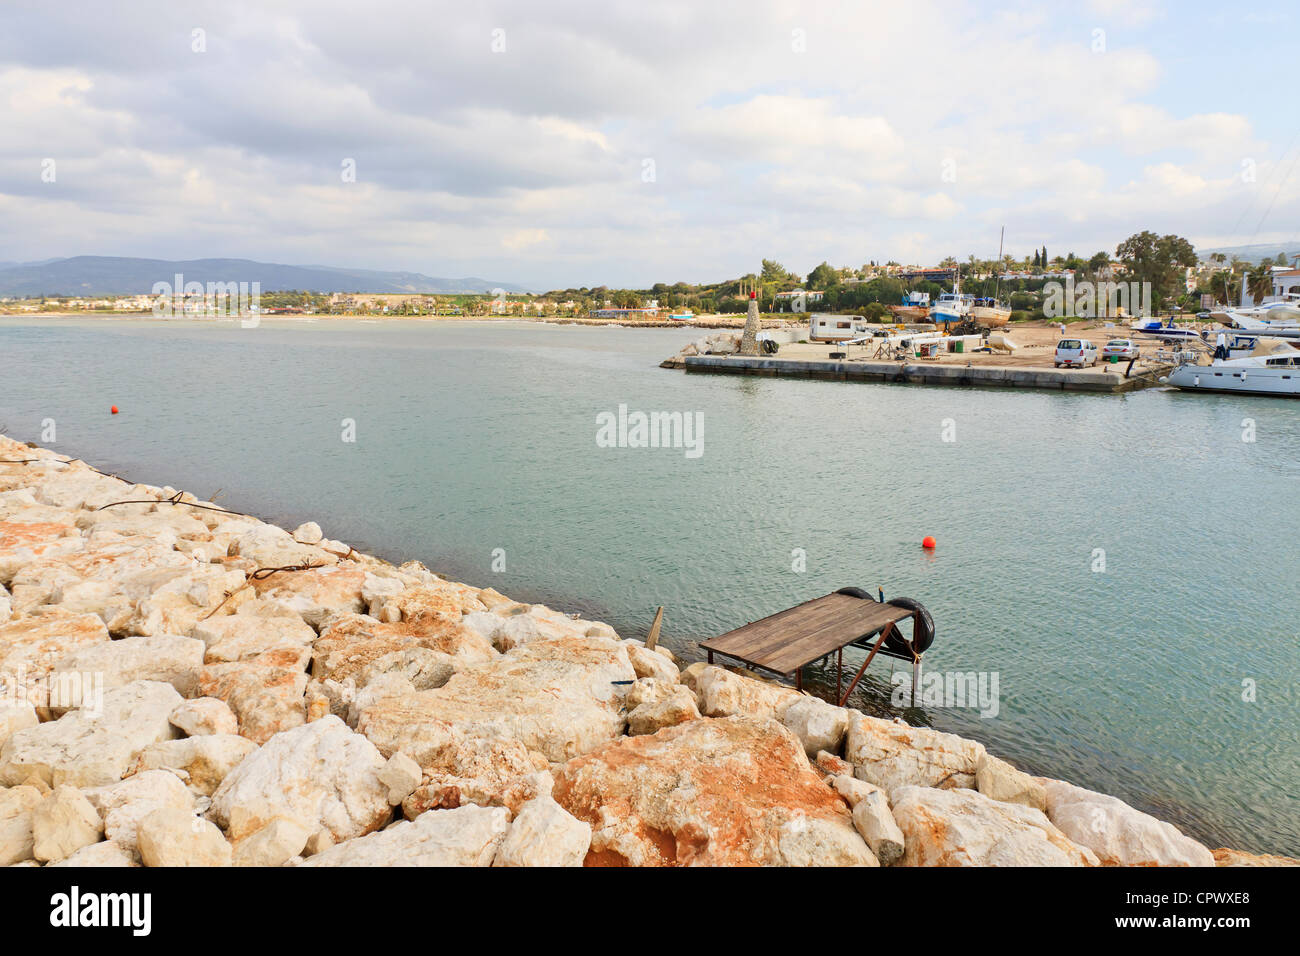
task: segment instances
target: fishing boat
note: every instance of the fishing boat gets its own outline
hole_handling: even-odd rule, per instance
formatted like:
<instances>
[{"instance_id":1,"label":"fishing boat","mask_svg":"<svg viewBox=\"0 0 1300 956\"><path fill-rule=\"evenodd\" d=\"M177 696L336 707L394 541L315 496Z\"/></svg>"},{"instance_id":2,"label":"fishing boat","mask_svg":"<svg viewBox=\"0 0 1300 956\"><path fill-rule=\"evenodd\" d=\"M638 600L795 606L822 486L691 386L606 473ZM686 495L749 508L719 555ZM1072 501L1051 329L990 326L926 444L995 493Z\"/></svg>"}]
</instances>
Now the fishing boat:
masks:
<instances>
[{"instance_id":1,"label":"fishing boat","mask_svg":"<svg viewBox=\"0 0 1300 956\"><path fill-rule=\"evenodd\" d=\"M1004 327L1010 320L1011 310L1009 306L999 301L994 297L975 299L970 311L971 318L981 325L991 329Z\"/></svg>"},{"instance_id":2,"label":"fishing boat","mask_svg":"<svg viewBox=\"0 0 1300 956\"><path fill-rule=\"evenodd\" d=\"M1182 390L1284 397L1300 397L1300 351L1280 339L1260 337L1249 354L1233 358L1226 335L1220 334L1213 359L1209 366L1191 362L1181 364L1160 381Z\"/></svg>"},{"instance_id":3,"label":"fishing boat","mask_svg":"<svg viewBox=\"0 0 1300 956\"><path fill-rule=\"evenodd\" d=\"M688 308L682 312L678 313L671 313L667 316L671 321L690 322L696 317L693 311Z\"/></svg>"},{"instance_id":4,"label":"fishing boat","mask_svg":"<svg viewBox=\"0 0 1300 956\"><path fill-rule=\"evenodd\" d=\"M904 295L901 305L892 305L888 307L896 320L902 323L916 323L928 321L930 313L930 297L929 293L913 291Z\"/></svg>"},{"instance_id":5,"label":"fishing boat","mask_svg":"<svg viewBox=\"0 0 1300 956\"><path fill-rule=\"evenodd\" d=\"M951 293L942 293L931 310L931 321L936 324L953 324L961 322L970 317L975 300L975 296L959 293L959 278L955 284L955 291Z\"/></svg>"}]
</instances>

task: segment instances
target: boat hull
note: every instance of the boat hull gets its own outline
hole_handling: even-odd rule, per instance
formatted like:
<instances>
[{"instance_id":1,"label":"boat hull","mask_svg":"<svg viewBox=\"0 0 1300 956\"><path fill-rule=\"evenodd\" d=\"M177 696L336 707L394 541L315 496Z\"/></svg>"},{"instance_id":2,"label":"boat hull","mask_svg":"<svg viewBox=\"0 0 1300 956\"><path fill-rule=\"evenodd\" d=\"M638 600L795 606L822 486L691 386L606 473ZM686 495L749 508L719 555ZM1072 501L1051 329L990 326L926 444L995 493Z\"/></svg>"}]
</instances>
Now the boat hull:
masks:
<instances>
[{"instance_id":1,"label":"boat hull","mask_svg":"<svg viewBox=\"0 0 1300 956\"><path fill-rule=\"evenodd\" d=\"M999 309L977 306L971 310L971 317L982 325L988 328L1000 328L1006 326L1010 319L1010 310Z\"/></svg>"},{"instance_id":2,"label":"boat hull","mask_svg":"<svg viewBox=\"0 0 1300 956\"><path fill-rule=\"evenodd\" d=\"M1166 384L1187 391L1209 392L1295 398L1300 397L1300 368L1294 367L1288 371L1283 369L1255 368L1240 371L1212 366L1191 366L1183 365L1173 370L1166 379Z\"/></svg>"}]
</instances>

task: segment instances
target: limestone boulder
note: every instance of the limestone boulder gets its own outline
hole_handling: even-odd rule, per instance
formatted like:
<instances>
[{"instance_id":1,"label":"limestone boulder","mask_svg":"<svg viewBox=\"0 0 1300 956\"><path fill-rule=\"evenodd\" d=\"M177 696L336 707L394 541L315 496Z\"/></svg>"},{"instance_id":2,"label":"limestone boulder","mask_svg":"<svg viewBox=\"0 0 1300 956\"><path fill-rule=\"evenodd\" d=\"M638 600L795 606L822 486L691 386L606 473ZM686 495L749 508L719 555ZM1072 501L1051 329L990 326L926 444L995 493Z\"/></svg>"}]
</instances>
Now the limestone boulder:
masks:
<instances>
[{"instance_id":1,"label":"limestone boulder","mask_svg":"<svg viewBox=\"0 0 1300 956\"><path fill-rule=\"evenodd\" d=\"M157 769L170 770L183 779L191 791L198 795L210 796L225 778L244 758L257 749L257 745L247 738L232 734L214 734L160 742L146 747L137 758L134 767L136 773Z\"/></svg>"},{"instance_id":2,"label":"limestone boulder","mask_svg":"<svg viewBox=\"0 0 1300 956\"><path fill-rule=\"evenodd\" d=\"M655 734L662 729L700 718L693 693L686 687L679 685L673 685L672 692L665 698L643 703L630 710L628 716L628 734L633 735Z\"/></svg>"},{"instance_id":3,"label":"limestone boulder","mask_svg":"<svg viewBox=\"0 0 1300 956\"><path fill-rule=\"evenodd\" d=\"M39 720L35 707L28 703L17 702L18 694L10 695L6 678L0 677L0 694L5 699L0 699L0 749L15 732L37 726Z\"/></svg>"},{"instance_id":4,"label":"limestone boulder","mask_svg":"<svg viewBox=\"0 0 1300 956\"><path fill-rule=\"evenodd\" d=\"M420 765L404 753L398 752L390 756L380 776L380 781L388 790L388 800L391 805L398 806L421 784L423 775Z\"/></svg>"},{"instance_id":5,"label":"limestone boulder","mask_svg":"<svg viewBox=\"0 0 1300 956\"><path fill-rule=\"evenodd\" d=\"M786 707L781 717L782 722L799 737L809 758L815 759L820 750L835 754L841 751L846 734L850 712L844 708L834 706L815 697L805 696Z\"/></svg>"},{"instance_id":6,"label":"limestone boulder","mask_svg":"<svg viewBox=\"0 0 1300 956\"><path fill-rule=\"evenodd\" d=\"M326 828L339 843L367 833L387 823L392 814L387 788L380 778L387 762L371 742L331 715L275 735L228 774L212 796L211 817L237 842L279 816L292 820L312 833Z\"/></svg>"},{"instance_id":7,"label":"limestone boulder","mask_svg":"<svg viewBox=\"0 0 1300 956\"><path fill-rule=\"evenodd\" d=\"M254 833L246 837L233 847L233 862L235 866L275 867L284 865L293 858L301 854L311 834L305 827L293 820L285 818L275 818Z\"/></svg>"},{"instance_id":8,"label":"limestone boulder","mask_svg":"<svg viewBox=\"0 0 1300 956\"><path fill-rule=\"evenodd\" d=\"M787 707L804 696L793 689L742 676L717 666L707 666L696 673L694 688L700 697L702 714L713 717L740 716L767 719L780 719Z\"/></svg>"},{"instance_id":9,"label":"limestone boulder","mask_svg":"<svg viewBox=\"0 0 1300 956\"><path fill-rule=\"evenodd\" d=\"M509 811L500 807L490 808L467 805L456 809L434 810L422 814L413 821L401 821L382 831L340 843L310 857L300 865L310 867L420 866L429 867L490 866L509 827Z\"/></svg>"},{"instance_id":10,"label":"limestone boulder","mask_svg":"<svg viewBox=\"0 0 1300 956\"><path fill-rule=\"evenodd\" d=\"M590 848L592 832L590 824L577 820L547 794L526 802L514 817L509 830L499 847L492 865L503 867L575 867L582 866Z\"/></svg>"},{"instance_id":11,"label":"limestone boulder","mask_svg":"<svg viewBox=\"0 0 1300 956\"><path fill-rule=\"evenodd\" d=\"M636 677L623 645L602 638L562 638L532 642L488 661L470 663L459 669L443 687L401 696L388 696L360 709L356 728L389 754L400 749L427 767L426 758L416 752L438 746L449 725L465 737L516 741L527 750L541 752L549 761L560 762L590 750L623 733L622 692ZM426 738L434 744L420 743Z\"/></svg>"},{"instance_id":12,"label":"limestone boulder","mask_svg":"<svg viewBox=\"0 0 1300 956\"><path fill-rule=\"evenodd\" d=\"M82 868L123 868L139 866L135 853L110 840L84 847L61 861L47 864L51 866Z\"/></svg>"},{"instance_id":13,"label":"limestone boulder","mask_svg":"<svg viewBox=\"0 0 1300 956\"><path fill-rule=\"evenodd\" d=\"M53 668L54 673L65 672L102 675L103 689L112 689L140 680L165 682L171 684L183 698L194 696L203 662L203 646L200 641L174 635L162 635L136 636L113 641L92 643L61 658ZM81 706L81 700L63 702L64 706Z\"/></svg>"},{"instance_id":14,"label":"limestone boulder","mask_svg":"<svg viewBox=\"0 0 1300 956\"><path fill-rule=\"evenodd\" d=\"M1076 844L1052 824L1042 812L1026 806L995 801L971 789L946 789L904 785L892 792L894 818L905 837L906 850L900 863L911 866L1098 866L1097 858L1088 848Z\"/></svg>"},{"instance_id":15,"label":"limestone boulder","mask_svg":"<svg viewBox=\"0 0 1300 956\"><path fill-rule=\"evenodd\" d=\"M238 722L234 713L224 701L218 698L201 697L185 701L176 707L169 716L169 722L184 734L191 737L216 734L236 734L238 730Z\"/></svg>"},{"instance_id":16,"label":"limestone boulder","mask_svg":"<svg viewBox=\"0 0 1300 956\"><path fill-rule=\"evenodd\" d=\"M631 662L638 678L654 678L665 683L676 684L680 678L679 670L675 664L665 656L647 648L638 642L624 642Z\"/></svg>"},{"instance_id":17,"label":"limestone boulder","mask_svg":"<svg viewBox=\"0 0 1300 956\"><path fill-rule=\"evenodd\" d=\"M6 866L32 859L34 851L34 839L33 826L34 812L43 799L42 791L34 786L17 786L0 790L0 866Z\"/></svg>"},{"instance_id":18,"label":"limestone boulder","mask_svg":"<svg viewBox=\"0 0 1300 956\"><path fill-rule=\"evenodd\" d=\"M139 773L113 784L83 790L83 794L104 820L105 837L133 854L137 852L137 834L139 822L148 814L159 808L173 808L192 813L195 805L194 798L183 782L174 774L165 770L152 770Z\"/></svg>"},{"instance_id":19,"label":"limestone boulder","mask_svg":"<svg viewBox=\"0 0 1300 956\"><path fill-rule=\"evenodd\" d=\"M852 816L855 827L881 864L887 866L896 863L904 856L905 838L894 817L885 794L878 787L850 778L841 778L857 784L858 788L852 790Z\"/></svg>"},{"instance_id":20,"label":"limestone boulder","mask_svg":"<svg viewBox=\"0 0 1300 956\"><path fill-rule=\"evenodd\" d=\"M781 724L771 719L729 718L690 721L649 736L625 737L568 762L555 773L554 799L572 815L592 825L592 840L586 865L877 865L876 859L854 827L848 807L813 771L798 739Z\"/></svg>"},{"instance_id":21,"label":"limestone boulder","mask_svg":"<svg viewBox=\"0 0 1300 956\"><path fill-rule=\"evenodd\" d=\"M37 560L58 558L83 550L85 545L80 533L65 513L44 509L24 509L31 520L23 520L23 511L9 516L8 520L0 520L0 584L9 586L15 574Z\"/></svg>"},{"instance_id":22,"label":"limestone boulder","mask_svg":"<svg viewBox=\"0 0 1300 956\"><path fill-rule=\"evenodd\" d=\"M213 617L197 624L190 633L204 645L203 663L214 664L247 661L272 652L286 666L294 666L304 670L311 653L311 645L316 639L316 632L297 614L264 615L253 613L238 613L233 615Z\"/></svg>"},{"instance_id":23,"label":"limestone boulder","mask_svg":"<svg viewBox=\"0 0 1300 956\"><path fill-rule=\"evenodd\" d=\"M1070 839L1093 852L1104 866L1215 866L1214 856L1208 848L1183 834L1174 826L1135 809L1117 798L1087 790L1064 782L1039 778L1045 791L1048 818Z\"/></svg>"},{"instance_id":24,"label":"limestone boulder","mask_svg":"<svg viewBox=\"0 0 1300 956\"><path fill-rule=\"evenodd\" d=\"M498 656L488 640L476 631L444 617L427 614L399 623L384 623L365 615L340 615L331 619L315 643L312 654L312 679L341 682L351 678L355 686L362 687L376 676L396 671L406 675L420 690L443 686L459 666L467 663L491 661Z\"/></svg>"},{"instance_id":25,"label":"limestone boulder","mask_svg":"<svg viewBox=\"0 0 1300 956\"><path fill-rule=\"evenodd\" d=\"M182 698L170 684L154 681L138 681L104 692L101 710L75 709L59 719L15 732L0 750L0 783L12 786L34 774L53 788L63 784L84 787L110 784L121 780L141 751L151 744L178 736L168 717Z\"/></svg>"},{"instance_id":26,"label":"limestone boulder","mask_svg":"<svg viewBox=\"0 0 1300 956\"><path fill-rule=\"evenodd\" d=\"M844 758L854 765L857 777L882 788L889 795L896 787L912 785L939 788L974 788L978 763L985 753L984 745L954 735L850 712Z\"/></svg>"},{"instance_id":27,"label":"limestone boulder","mask_svg":"<svg viewBox=\"0 0 1300 956\"><path fill-rule=\"evenodd\" d=\"M341 565L318 568L313 570L275 573L251 582L260 600L299 615L311 626L319 630L329 618L337 614L354 614L367 610L362 591L367 574L365 570L346 562Z\"/></svg>"},{"instance_id":28,"label":"limestone boulder","mask_svg":"<svg viewBox=\"0 0 1300 956\"><path fill-rule=\"evenodd\" d=\"M168 807L154 810L141 820L138 827L138 847L143 864L150 867L219 867L232 865L232 849L219 829L210 822L181 809Z\"/></svg>"},{"instance_id":29,"label":"limestone boulder","mask_svg":"<svg viewBox=\"0 0 1300 956\"><path fill-rule=\"evenodd\" d=\"M48 708L49 676L60 660L79 650L109 641L109 633L102 619L93 614L73 614L58 608L50 608L37 615L17 618L0 626L0 672L7 680L19 681L22 698L39 709Z\"/></svg>"},{"instance_id":30,"label":"limestone boulder","mask_svg":"<svg viewBox=\"0 0 1300 956\"><path fill-rule=\"evenodd\" d=\"M305 695L308 678L300 666L301 654L293 649L270 650L247 660L206 665L200 673L198 691L201 696L217 698L225 702L236 716L240 734L259 744L266 742L274 735L306 723Z\"/></svg>"},{"instance_id":31,"label":"limestone boulder","mask_svg":"<svg viewBox=\"0 0 1300 956\"><path fill-rule=\"evenodd\" d=\"M260 568L280 568L302 566L322 567L336 564L339 560L337 556L318 546L298 543L287 531L272 525L258 524L243 533L228 548L228 554L247 558L257 563Z\"/></svg>"},{"instance_id":32,"label":"limestone boulder","mask_svg":"<svg viewBox=\"0 0 1300 956\"><path fill-rule=\"evenodd\" d=\"M1212 851L1217 867L1300 867L1300 859L1276 855L1264 854L1254 854L1228 848L1219 848Z\"/></svg>"},{"instance_id":33,"label":"limestone boulder","mask_svg":"<svg viewBox=\"0 0 1300 956\"><path fill-rule=\"evenodd\" d=\"M1034 778L1004 761L985 753L978 760L976 770L976 789L991 799L1003 802L1023 804L1045 812L1047 808L1045 787Z\"/></svg>"},{"instance_id":34,"label":"limestone boulder","mask_svg":"<svg viewBox=\"0 0 1300 956\"><path fill-rule=\"evenodd\" d=\"M42 862L56 862L65 859L83 848L99 842L103 837L104 824L97 810L76 787L61 786L44 796L32 813L33 857Z\"/></svg>"}]
</instances>

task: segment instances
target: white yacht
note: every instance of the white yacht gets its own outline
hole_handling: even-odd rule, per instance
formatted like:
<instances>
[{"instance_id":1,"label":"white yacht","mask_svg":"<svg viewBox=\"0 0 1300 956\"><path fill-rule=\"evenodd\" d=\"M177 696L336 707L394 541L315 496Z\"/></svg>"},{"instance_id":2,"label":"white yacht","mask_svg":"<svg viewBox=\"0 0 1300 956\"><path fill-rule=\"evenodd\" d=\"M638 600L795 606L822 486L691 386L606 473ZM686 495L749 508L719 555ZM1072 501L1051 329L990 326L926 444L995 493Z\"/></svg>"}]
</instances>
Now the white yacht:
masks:
<instances>
[{"instance_id":1,"label":"white yacht","mask_svg":"<svg viewBox=\"0 0 1300 956\"><path fill-rule=\"evenodd\" d=\"M1300 351L1280 339L1258 338L1252 351L1240 357L1229 357L1240 352L1231 349L1225 335L1219 335L1212 363L1208 366L1189 362L1180 365L1160 380L1165 384L1190 391L1222 392L1284 397L1300 397Z\"/></svg>"}]
</instances>

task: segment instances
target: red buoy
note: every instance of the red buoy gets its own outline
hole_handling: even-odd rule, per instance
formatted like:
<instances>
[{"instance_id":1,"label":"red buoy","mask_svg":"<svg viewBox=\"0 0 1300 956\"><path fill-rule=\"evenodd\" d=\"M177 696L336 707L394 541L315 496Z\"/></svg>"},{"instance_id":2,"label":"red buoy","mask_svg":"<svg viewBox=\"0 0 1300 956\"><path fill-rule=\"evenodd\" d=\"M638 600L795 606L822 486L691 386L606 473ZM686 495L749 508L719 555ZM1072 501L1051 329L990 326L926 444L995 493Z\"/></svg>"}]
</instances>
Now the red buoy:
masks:
<instances>
[{"instance_id":1,"label":"red buoy","mask_svg":"<svg viewBox=\"0 0 1300 956\"><path fill-rule=\"evenodd\" d=\"M119 408L114 404L111 408L111 414L115 415L119 413Z\"/></svg>"},{"instance_id":2,"label":"red buoy","mask_svg":"<svg viewBox=\"0 0 1300 956\"><path fill-rule=\"evenodd\" d=\"M936 539L932 536L927 536L923 538L922 547L926 549L934 549L936 546Z\"/></svg>"}]
</instances>

